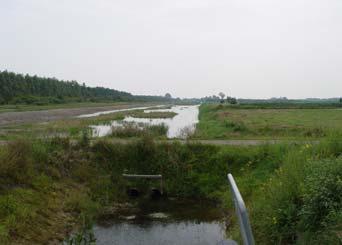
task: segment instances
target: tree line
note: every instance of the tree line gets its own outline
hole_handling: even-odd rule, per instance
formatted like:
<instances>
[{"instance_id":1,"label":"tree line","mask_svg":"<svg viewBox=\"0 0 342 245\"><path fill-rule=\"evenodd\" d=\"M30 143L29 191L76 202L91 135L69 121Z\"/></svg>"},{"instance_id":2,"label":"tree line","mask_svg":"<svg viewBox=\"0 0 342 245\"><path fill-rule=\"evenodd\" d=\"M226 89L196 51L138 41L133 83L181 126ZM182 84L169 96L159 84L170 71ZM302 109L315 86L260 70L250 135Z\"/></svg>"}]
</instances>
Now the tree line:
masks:
<instances>
[{"instance_id":1,"label":"tree line","mask_svg":"<svg viewBox=\"0 0 342 245\"><path fill-rule=\"evenodd\" d=\"M49 78L19 74L12 72L4 71L0 71L0 104L39 104L56 103L75 102L90 101L94 102L103 101L130 101L134 100L143 101L150 101L154 100L158 101L169 100L172 98L166 98L162 96L135 96L129 93L112 89L100 87L88 87L83 83L82 85L75 81L65 81L54 78Z\"/></svg>"}]
</instances>

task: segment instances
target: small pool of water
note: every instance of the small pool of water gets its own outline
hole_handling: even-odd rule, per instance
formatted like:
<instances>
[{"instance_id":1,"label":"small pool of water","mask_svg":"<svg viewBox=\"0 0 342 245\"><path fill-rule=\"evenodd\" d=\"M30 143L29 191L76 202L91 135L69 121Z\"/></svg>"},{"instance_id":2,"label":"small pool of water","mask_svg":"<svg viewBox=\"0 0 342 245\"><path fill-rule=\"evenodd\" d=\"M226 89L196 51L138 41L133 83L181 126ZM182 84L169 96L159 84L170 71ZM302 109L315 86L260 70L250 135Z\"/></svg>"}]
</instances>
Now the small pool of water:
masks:
<instances>
[{"instance_id":1,"label":"small pool of water","mask_svg":"<svg viewBox=\"0 0 342 245\"><path fill-rule=\"evenodd\" d=\"M206 203L194 202L187 202L151 201L152 203L143 205L138 212L132 213L126 213L115 219L104 221L94 227L94 232L96 239L96 244L102 245L109 244L124 245L128 244L133 245L163 245L186 244L186 245L215 244L225 239L225 224L222 219L222 213L214 207Z\"/></svg>"},{"instance_id":2,"label":"small pool of water","mask_svg":"<svg viewBox=\"0 0 342 245\"><path fill-rule=\"evenodd\" d=\"M121 121L113 121L109 124L101 125L92 125L91 127L93 130L93 136L98 137L102 137L110 134L112 130L112 127L122 127L126 123L132 123L152 125L165 124L168 128L167 138L186 138L187 135L193 133L198 122L199 105L182 106L173 106L169 109L164 109L144 110L145 114L153 111L158 112L174 112L178 114L172 118L152 118L154 119L146 118L137 118L128 116ZM143 107L139 109L144 109Z\"/></svg>"}]
</instances>

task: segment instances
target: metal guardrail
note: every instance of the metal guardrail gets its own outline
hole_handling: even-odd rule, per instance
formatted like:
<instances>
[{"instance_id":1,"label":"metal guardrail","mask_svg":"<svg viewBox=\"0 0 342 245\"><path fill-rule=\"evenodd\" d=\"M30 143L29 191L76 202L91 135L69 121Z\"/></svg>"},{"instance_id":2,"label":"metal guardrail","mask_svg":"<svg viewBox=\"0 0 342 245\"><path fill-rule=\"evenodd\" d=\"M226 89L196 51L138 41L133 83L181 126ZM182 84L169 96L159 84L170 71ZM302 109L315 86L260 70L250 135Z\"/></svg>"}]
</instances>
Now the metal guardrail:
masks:
<instances>
[{"instance_id":1,"label":"metal guardrail","mask_svg":"<svg viewBox=\"0 0 342 245\"><path fill-rule=\"evenodd\" d=\"M240 228L240 230L244 245L253 245L255 244L253 235L248 216L248 213L244 202L239 190L233 177L230 173L227 176L230 186L234 203L236 213L238 217Z\"/></svg>"}]
</instances>

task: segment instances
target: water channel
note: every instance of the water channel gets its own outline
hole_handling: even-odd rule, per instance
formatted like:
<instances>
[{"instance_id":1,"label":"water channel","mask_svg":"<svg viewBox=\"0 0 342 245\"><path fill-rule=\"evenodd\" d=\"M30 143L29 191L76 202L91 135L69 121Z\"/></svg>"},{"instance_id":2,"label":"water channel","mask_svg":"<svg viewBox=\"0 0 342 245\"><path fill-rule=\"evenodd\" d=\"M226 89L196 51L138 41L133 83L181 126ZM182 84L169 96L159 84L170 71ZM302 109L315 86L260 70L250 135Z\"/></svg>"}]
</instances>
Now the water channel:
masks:
<instances>
[{"instance_id":1,"label":"water channel","mask_svg":"<svg viewBox=\"0 0 342 245\"><path fill-rule=\"evenodd\" d=\"M222 218L223 216L219 209L212 204L206 202L192 201L158 200L160 201L148 201L140 205L138 211L123 213L117 217L103 220L94 227L94 232L96 239L96 244L102 245L109 244L124 245L128 244L133 245L177 245L175 244L197 245L216 244L225 239L225 231L226 227Z\"/></svg>"},{"instance_id":2,"label":"water channel","mask_svg":"<svg viewBox=\"0 0 342 245\"><path fill-rule=\"evenodd\" d=\"M175 105L168 109L153 109L153 110L146 108L134 108L137 109L145 109L144 112L149 113L153 111L156 112L174 112L178 114L172 118L139 118L128 116L122 120L118 121L113 121L108 124L92 125L91 127L93 130L93 136L98 137L102 137L107 135L112 132L112 127L122 127L126 123L132 123L150 125L165 124L168 128L167 138L184 138L195 130L196 124L198 123L199 105L186 105L188 106ZM133 108L128 110L133 110Z\"/></svg>"}]
</instances>

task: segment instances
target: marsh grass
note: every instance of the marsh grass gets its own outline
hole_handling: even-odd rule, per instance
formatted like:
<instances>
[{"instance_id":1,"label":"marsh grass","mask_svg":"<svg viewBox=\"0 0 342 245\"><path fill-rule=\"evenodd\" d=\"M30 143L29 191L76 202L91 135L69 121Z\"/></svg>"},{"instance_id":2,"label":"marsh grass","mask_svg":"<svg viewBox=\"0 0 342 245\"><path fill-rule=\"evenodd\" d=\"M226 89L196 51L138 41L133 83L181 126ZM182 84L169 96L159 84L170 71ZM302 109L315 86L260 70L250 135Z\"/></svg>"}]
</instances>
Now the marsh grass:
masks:
<instances>
[{"instance_id":1,"label":"marsh grass","mask_svg":"<svg viewBox=\"0 0 342 245\"><path fill-rule=\"evenodd\" d=\"M25 141L21 140L14 143L12 142L7 145L0 153L0 178L1 176L0 183L3 185L7 185L13 183L20 185L29 182L32 176L33 167L33 163L30 157L32 150L31 146Z\"/></svg>"},{"instance_id":2,"label":"marsh grass","mask_svg":"<svg viewBox=\"0 0 342 245\"><path fill-rule=\"evenodd\" d=\"M179 130L179 135L178 137L182 139L187 139L191 138L194 134L195 130L195 126L188 126L186 127L185 127Z\"/></svg>"},{"instance_id":3,"label":"marsh grass","mask_svg":"<svg viewBox=\"0 0 342 245\"><path fill-rule=\"evenodd\" d=\"M127 123L125 123L121 126L112 126L111 131L110 137L128 138L131 137L142 137L146 136L155 137L166 137L168 131L168 127L164 124L151 125L145 124Z\"/></svg>"},{"instance_id":4,"label":"marsh grass","mask_svg":"<svg viewBox=\"0 0 342 245\"><path fill-rule=\"evenodd\" d=\"M177 114L178 113L172 112L168 112L156 111L152 111L147 113L143 111L134 111L136 112L132 112L128 113L128 115L136 118L172 118L176 116Z\"/></svg>"},{"instance_id":5,"label":"marsh grass","mask_svg":"<svg viewBox=\"0 0 342 245\"><path fill-rule=\"evenodd\" d=\"M165 106L151 107L147 110L154 110L167 109L171 109L173 105L163 105Z\"/></svg>"}]
</instances>

